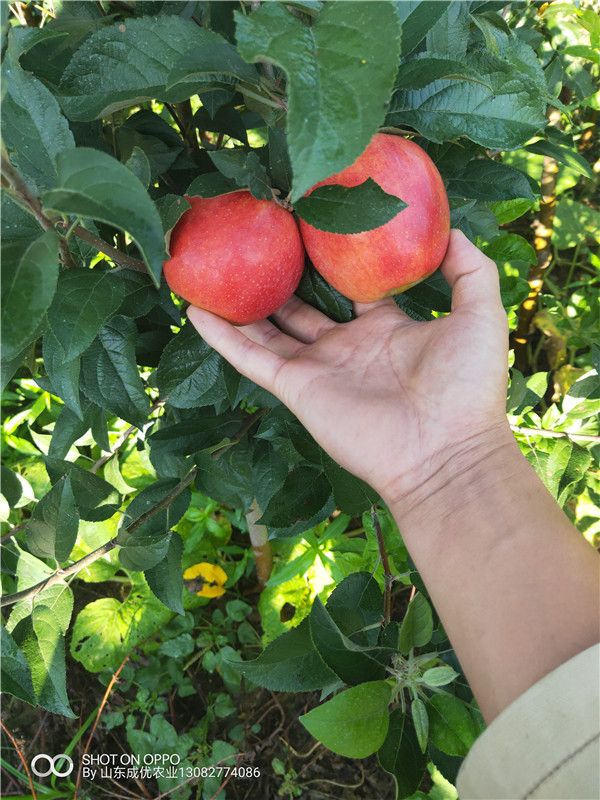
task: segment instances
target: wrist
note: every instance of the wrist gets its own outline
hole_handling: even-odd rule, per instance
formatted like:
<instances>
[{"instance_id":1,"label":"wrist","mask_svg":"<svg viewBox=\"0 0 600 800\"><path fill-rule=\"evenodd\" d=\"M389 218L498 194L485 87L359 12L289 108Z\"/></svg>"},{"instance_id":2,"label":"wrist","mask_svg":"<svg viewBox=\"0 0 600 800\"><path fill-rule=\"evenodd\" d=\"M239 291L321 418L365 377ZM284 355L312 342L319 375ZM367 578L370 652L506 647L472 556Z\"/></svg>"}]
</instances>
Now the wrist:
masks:
<instances>
[{"instance_id":1,"label":"wrist","mask_svg":"<svg viewBox=\"0 0 600 800\"><path fill-rule=\"evenodd\" d=\"M415 485L410 485L404 476L389 485L380 493L403 531L409 521L416 518L432 520L441 516L446 518L455 511L463 510L468 499L484 494L491 480L503 480L511 474L515 458L523 459L507 421L503 420L496 425L487 428L485 432L474 434L451 447L447 446L428 461L417 473L425 476Z\"/></svg>"}]
</instances>

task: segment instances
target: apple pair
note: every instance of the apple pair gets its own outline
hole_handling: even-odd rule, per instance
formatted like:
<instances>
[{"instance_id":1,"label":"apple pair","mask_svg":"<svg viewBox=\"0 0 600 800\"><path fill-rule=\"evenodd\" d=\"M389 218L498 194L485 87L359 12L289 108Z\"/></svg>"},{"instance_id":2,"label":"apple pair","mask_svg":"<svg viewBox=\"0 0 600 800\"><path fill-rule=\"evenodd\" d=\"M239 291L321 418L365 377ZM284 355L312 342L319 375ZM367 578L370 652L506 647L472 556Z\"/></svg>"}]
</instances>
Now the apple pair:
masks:
<instances>
[{"instance_id":1,"label":"apple pair","mask_svg":"<svg viewBox=\"0 0 600 800\"><path fill-rule=\"evenodd\" d=\"M370 177L388 193L398 196L409 205L389 222L375 229L356 234L339 234L320 231L300 219L300 232L291 213L274 201L258 200L245 190L210 198L186 197L191 206L173 229L170 242L171 259L164 263L165 277L171 289L190 303L211 311L237 325L245 325L265 318L289 299L297 287L303 271L305 247L316 268L331 285L352 300L367 303L402 291L426 278L439 266L446 252L449 234L449 205L441 176L428 155L412 141L395 135L377 134L354 164L316 185L340 184L344 186L357 186Z\"/></svg>"}]
</instances>

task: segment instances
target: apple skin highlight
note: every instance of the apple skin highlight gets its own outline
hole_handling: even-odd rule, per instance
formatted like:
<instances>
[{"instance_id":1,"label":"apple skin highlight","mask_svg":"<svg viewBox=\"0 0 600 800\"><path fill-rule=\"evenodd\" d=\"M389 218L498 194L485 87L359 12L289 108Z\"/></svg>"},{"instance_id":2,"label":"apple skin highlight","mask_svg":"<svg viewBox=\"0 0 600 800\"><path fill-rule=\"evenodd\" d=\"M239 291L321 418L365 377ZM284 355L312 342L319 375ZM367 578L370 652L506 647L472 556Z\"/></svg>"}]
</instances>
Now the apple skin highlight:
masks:
<instances>
[{"instance_id":1,"label":"apple skin highlight","mask_svg":"<svg viewBox=\"0 0 600 800\"><path fill-rule=\"evenodd\" d=\"M349 167L314 186L311 191L320 186L338 184L349 187L359 185L370 177L387 192L400 197L409 206L380 228L355 234L337 234L318 230L302 220L299 221L303 241L312 263L328 282L347 297L357 302L368 303L403 291L425 279L439 267L445 255L449 240L450 218L448 199L442 179L431 158L415 142L396 135L376 134L362 155Z\"/></svg>"},{"instance_id":2,"label":"apple skin highlight","mask_svg":"<svg viewBox=\"0 0 600 800\"><path fill-rule=\"evenodd\" d=\"M163 264L164 275L171 290L193 305L210 311L237 325L245 325L264 319L286 302L298 286L304 268L304 249L297 225L291 213L274 202L256 199L246 190L210 198L186 197L191 206L182 216L172 231L169 249L171 258Z\"/></svg>"}]
</instances>

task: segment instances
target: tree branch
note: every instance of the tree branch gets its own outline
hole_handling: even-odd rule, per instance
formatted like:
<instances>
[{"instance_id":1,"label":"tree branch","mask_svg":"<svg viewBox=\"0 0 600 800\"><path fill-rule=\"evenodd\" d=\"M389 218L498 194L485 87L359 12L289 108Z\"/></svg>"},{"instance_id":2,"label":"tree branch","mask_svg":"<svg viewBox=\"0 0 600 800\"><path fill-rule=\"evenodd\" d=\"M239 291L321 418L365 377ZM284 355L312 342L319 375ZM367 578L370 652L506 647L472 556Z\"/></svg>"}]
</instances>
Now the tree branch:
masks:
<instances>
[{"instance_id":1,"label":"tree branch","mask_svg":"<svg viewBox=\"0 0 600 800\"><path fill-rule=\"evenodd\" d=\"M569 432L544 429L529 428L516 425L510 425L512 431L518 433L529 436L537 436L545 438L563 438L576 439L596 443L600 442L600 436L598 435L573 433Z\"/></svg>"},{"instance_id":2,"label":"tree branch","mask_svg":"<svg viewBox=\"0 0 600 800\"><path fill-rule=\"evenodd\" d=\"M111 540L79 560L62 569L58 570L44 580L33 586L7 596L0 598L0 607L11 605L17 602L31 598L42 591L72 575L76 574L99 558L118 546L116 536ZM131 534L169 505L192 483L198 472L195 468L166 495L146 512L126 526L125 530Z\"/></svg>"},{"instance_id":3,"label":"tree branch","mask_svg":"<svg viewBox=\"0 0 600 800\"><path fill-rule=\"evenodd\" d=\"M106 255L116 263L125 268L143 272L150 274L146 264L143 260L132 257L115 248L96 235L89 231L81 225L77 225L72 230L72 234Z\"/></svg>"},{"instance_id":4,"label":"tree branch","mask_svg":"<svg viewBox=\"0 0 600 800\"><path fill-rule=\"evenodd\" d=\"M262 516L262 512L255 498L246 516L250 540L255 560L258 582L262 590L271 574L272 566L272 555L266 526L261 524L257 524L257 520Z\"/></svg>"},{"instance_id":5,"label":"tree branch","mask_svg":"<svg viewBox=\"0 0 600 800\"><path fill-rule=\"evenodd\" d=\"M69 229L69 225L63 222L61 217L50 218L46 215L39 200L29 189L6 155L2 154L1 163L2 173L17 198L33 215L43 230L56 229L56 224L64 233ZM149 274L148 267L144 261L130 256L113 247L102 239L80 225L76 225L71 231L73 235L89 244L97 250L103 253L120 266ZM62 261L67 267L72 268L76 267L68 247L68 240L59 234L59 245Z\"/></svg>"},{"instance_id":6,"label":"tree branch","mask_svg":"<svg viewBox=\"0 0 600 800\"><path fill-rule=\"evenodd\" d=\"M74 575L117 546L117 536L108 542L77 561L64 568L59 569L47 578L31 587L0 598L0 608L32 597L67 577ZM141 516L129 523L125 528L128 534L132 534L153 517L172 503L194 480L198 470L194 468L164 497ZM240 441L243 436L255 422L262 418L268 411L268 409L262 409L250 415L243 423L239 430L232 438L230 443L220 448L212 454L213 459L217 459L225 452Z\"/></svg>"},{"instance_id":7,"label":"tree branch","mask_svg":"<svg viewBox=\"0 0 600 800\"><path fill-rule=\"evenodd\" d=\"M371 516L375 529L378 545L379 552L384 570L385 581L384 602L384 609L383 620L385 626L391 621L391 589L393 581L393 576L391 571L387 552L377 511L374 505L371 508Z\"/></svg>"},{"instance_id":8,"label":"tree branch","mask_svg":"<svg viewBox=\"0 0 600 800\"><path fill-rule=\"evenodd\" d=\"M36 219L43 230L55 230L54 220L47 217L43 210L38 198L32 193L10 161L8 157L3 152L1 160L1 168L2 174L11 186L13 190L27 207ZM62 261L69 268L73 268L76 266L69 250L68 243L65 238L59 235L59 248Z\"/></svg>"},{"instance_id":9,"label":"tree branch","mask_svg":"<svg viewBox=\"0 0 600 800\"><path fill-rule=\"evenodd\" d=\"M90 473L95 473L111 458L116 454L117 454L124 443L138 428L136 425L131 425L127 430L123 432L111 450L104 454L100 459L96 461L90 469ZM164 405L166 401L156 401L150 408L149 415Z\"/></svg>"}]
</instances>

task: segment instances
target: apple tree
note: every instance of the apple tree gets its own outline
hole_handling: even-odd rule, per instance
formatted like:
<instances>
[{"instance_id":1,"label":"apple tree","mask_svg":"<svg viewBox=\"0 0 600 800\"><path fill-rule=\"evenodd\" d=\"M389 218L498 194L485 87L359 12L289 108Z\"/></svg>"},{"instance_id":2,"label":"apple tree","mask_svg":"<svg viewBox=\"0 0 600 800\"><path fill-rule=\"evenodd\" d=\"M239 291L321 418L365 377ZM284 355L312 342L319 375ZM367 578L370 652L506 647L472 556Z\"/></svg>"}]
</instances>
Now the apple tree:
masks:
<instances>
[{"instance_id":1,"label":"apple tree","mask_svg":"<svg viewBox=\"0 0 600 800\"><path fill-rule=\"evenodd\" d=\"M65 647L92 672L115 670L126 653L197 600L184 585L184 571L198 561L180 524L196 491L231 510L241 531L250 531L261 586L269 579L269 544L335 528L337 537L355 529L353 558L336 565L330 581L257 657L236 665L247 681L274 691L323 693L326 699L301 718L307 730L336 753L358 759L376 752L404 798L417 790L429 762L451 780L482 726L481 716L395 524L373 490L334 462L281 403L230 367L185 321L185 303L170 292L162 275L172 229L189 205L185 197L213 197L241 190L280 203L322 231L355 233L379 227L397 213L396 200L366 184L335 195L303 197L311 187L354 162L378 131L414 138L438 165L449 198L452 222L498 263L502 295L513 330L528 297L547 317L537 317L537 330L570 348L571 380L548 394L548 378L558 366L513 365L507 409L524 449L559 502L578 520L577 499L598 500L598 351L592 317L568 339L559 299L545 307L527 277L539 260L527 223L546 201L528 156L551 162L566 175L591 182L595 174L576 145L589 123L600 33L593 11L566 9L573 35L566 45L553 13L528 2L354 2L303 0L292 2L45 2L2 4L2 227L2 385L11 424L3 429L8 464L2 467L4 691L56 714L73 715L66 683ZM102 581L123 573L134 575L131 596L135 609L111 646L102 638L115 619L115 598L75 604L80 580ZM415 319L428 320L450 311L450 288L439 272L395 299ZM352 304L319 275L307 259L298 295L340 322L352 319ZM233 584L254 558L249 538L247 551L230 558L213 584ZM402 617L393 614L393 593L412 585L412 599ZM597 288L579 287L588 309L599 298ZM134 481L126 463L143 463L145 480ZM288 578L304 575L308 561L288 564ZM576 246L587 249L593 225Z\"/></svg>"}]
</instances>

